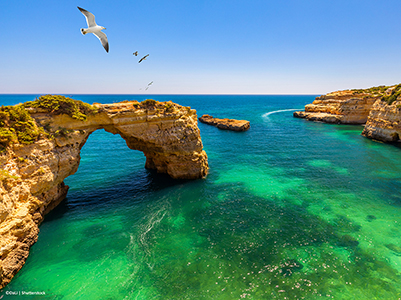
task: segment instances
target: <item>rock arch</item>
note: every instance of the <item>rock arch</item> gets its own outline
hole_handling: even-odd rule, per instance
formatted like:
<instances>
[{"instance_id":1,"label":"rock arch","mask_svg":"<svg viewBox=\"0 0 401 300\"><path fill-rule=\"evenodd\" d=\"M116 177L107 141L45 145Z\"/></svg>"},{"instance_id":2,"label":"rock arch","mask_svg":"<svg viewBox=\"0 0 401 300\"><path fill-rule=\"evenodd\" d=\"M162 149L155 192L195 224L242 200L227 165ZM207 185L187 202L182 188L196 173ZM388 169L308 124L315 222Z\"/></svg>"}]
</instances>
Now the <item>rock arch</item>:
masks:
<instances>
[{"instance_id":1,"label":"rock arch","mask_svg":"<svg viewBox=\"0 0 401 300\"><path fill-rule=\"evenodd\" d=\"M77 120L66 114L57 114L38 108L28 108L36 123L50 131L49 138L43 138L30 145L16 144L0 155L0 169L4 171L0 178L0 288L4 287L23 266L28 256L30 247L37 241L39 231L38 227L45 215L61 202L66 196L68 189L63 180L77 171L80 160L80 152L91 133L99 129L103 129L114 134L119 134L131 149L142 151L146 157L145 168L154 169L178 179L195 179L205 177L208 170L207 156L203 148L197 123L196 111L188 107L184 107L171 102L148 101L140 102L128 101L112 104L94 104L98 111L87 116L86 120Z\"/></svg>"}]
</instances>

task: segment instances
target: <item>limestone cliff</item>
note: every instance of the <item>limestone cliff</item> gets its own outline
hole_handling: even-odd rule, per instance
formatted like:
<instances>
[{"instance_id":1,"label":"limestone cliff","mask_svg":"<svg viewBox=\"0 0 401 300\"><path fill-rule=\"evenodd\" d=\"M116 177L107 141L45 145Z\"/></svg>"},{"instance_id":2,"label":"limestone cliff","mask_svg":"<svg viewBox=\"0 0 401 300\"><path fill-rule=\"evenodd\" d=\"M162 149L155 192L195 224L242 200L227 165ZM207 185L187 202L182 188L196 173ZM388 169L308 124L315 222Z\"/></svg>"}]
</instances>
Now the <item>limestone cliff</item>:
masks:
<instances>
[{"instance_id":1,"label":"limestone cliff","mask_svg":"<svg viewBox=\"0 0 401 300\"><path fill-rule=\"evenodd\" d=\"M305 111L294 112L294 117L305 118L312 121L319 121L328 123L349 124L363 124L367 121L371 108L375 102L385 96L390 95L396 86L380 86L367 89L337 91L317 97L312 104L305 105Z\"/></svg>"},{"instance_id":2,"label":"limestone cliff","mask_svg":"<svg viewBox=\"0 0 401 300\"><path fill-rule=\"evenodd\" d=\"M225 118L223 119L215 118L211 116L206 114L199 118L200 122L214 126L220 129L235 131L245 131L249 129L250 127L250 122L246 120L238 120Z\"/></svg>"},{"instance_id":3,"label":"limestone cliff","mask_svg":"<svg viewBox=\"0 0 401 300\"><path fill-rule=\"evenodd\" d=\"M305 111L300 111L294 112L294 117L303 118L313 121L319 121L328 123L349 124L365 124L362 135L375 140L386 142L399 142L401 134L401 84L398 85L374 87L367 89L340 91L317 97L313 103L305 106Z\"/></svg>"},{"instance_id":4,"label":"limestone cliff","mask_svg":"<svg viewBox=\"0 0 401 300\"><path fill-rule=\"evenodd\" d=\"M47 212L54 208L66 196L68 189L63 180L77 171L80 160L80 151L91 133L102 128L125 139L129 148L142 151L146 157L146 168L155 169L159 172L168 173L172 178L193 179L205 177L208 170L207 156L203 148L197 123L196 110L169 102L160 102L148 100L142 102L126 101L114 104L94 104L89 113L79 109L74 100L46 106L44 98L29 105L20 105L15 109L1 108L0 113L0 176L0 288L4 287L22 267L29 253L29 249L37 240L39 231L38 227ZM22 127L29 131L17 130Z\"/></svg>"},{"instance_id":5,"label":"limestone cliff","mask_svg":"<svg viewBox=\"0 0 401 300\"><path fill-rule=\"evenodd\" d=\"M362 135L372 139L381 141L386 142L399 142L401 135L401 100L396 100L390 104L384 101L376 101L373 106L371 110L366 124L362 133Z\"/></svg>"}]
</instances>

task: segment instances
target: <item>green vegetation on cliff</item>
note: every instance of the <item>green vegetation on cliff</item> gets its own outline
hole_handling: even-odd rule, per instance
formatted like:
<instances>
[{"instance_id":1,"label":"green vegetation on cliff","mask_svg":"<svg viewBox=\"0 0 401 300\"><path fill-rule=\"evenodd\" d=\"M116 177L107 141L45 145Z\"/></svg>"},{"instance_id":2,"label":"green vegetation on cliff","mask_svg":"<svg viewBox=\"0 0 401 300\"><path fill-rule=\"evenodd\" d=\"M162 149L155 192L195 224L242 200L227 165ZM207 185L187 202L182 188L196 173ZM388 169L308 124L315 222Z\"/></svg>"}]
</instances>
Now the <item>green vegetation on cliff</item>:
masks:
<instances>
[{"instance_id":1,"label":"green vegetation on cliff","mask_svg":"<svg viewBox=\"0 0 401 300\"><path fill-rule=\"evenodd\" d=\"M387 104L391 105L401 94L401 84L399 84L395 86L386 86L382 85L382 86L373 87L366 89L356 89L350 90L355 94L369 94L372 96L382 96L381 100L386 102ZM391 89L391 93L389 95L387 91L388 90Z\"/></svg>"},{"instance_id":2,"label":"green vegetation on cliff","mask_svg":"<svg viewBox=\"0 0 401 300\"><path fill-rule=\"evenodd\" d=\"M398 100L397 99L401 94L401 84L398 84L392 91L390 95L383 96L381 99L381 100L387 102L390 106L394 101Z\"/></svg>"},{"instance_id":3,"label":"green vegetation on cliff","mask_svg":"<svg viewBox=\"0 0 401 300\"><path fill-rule=\"evenodd\" d=\"M392 86L388 86L382 85L381 86L373 87L365 89L352 89L351 91L355 92L353 93L356 94L362 94L360 93L367 94L384 94L387 89L391 87Z\"/></svg>"},{"instance_id":4,"label":"green vegetation on cliff","mask_svg":"<svg viewBox=\"0 0 401 300\"><path fill-rule=\"evenodd\" d=\"M11 143L18 142L24 144L30 144L36 141L40 135L45 133L43 127L38 127L36 123L22 104L14 106L4 106L0 107L0 152Z\"/></svg>"},{"instance_id":5,"label":"green vegetation on cliff","mask_svg":"<svg viewBox=\"0 0 401 300\"><path fill-rule=\"evenodd\" d=\"M87 115L96 113L98 109L91 105L83 102L59 95L43 95L33 101L31 101L14 106L4 106L0 107L0 153L9 145L13 143L30 144L38 140L41 135L48 135L45 130L46 128L39 126L31 116L29 112L29 108L40 108L50 113L59 114L66 114L77 120L85 121L87 119ZM64 130L57 130L54 135L65 135Z\"/></svg>"},{"instance_id":6,"label":"green vegetation on cliff","mask_svg":"<svg viewBox=\"0 0 401 300\"><path fill-rule=\"evenodd\" d=\"M155 105L159 102L158 101L151 99L147 99L143 101L142 100L141 105L142 105L150 107L152 107L157 106Z\"/></svg>"},{"instance_id":7,"label":"green vegetation on cliff","mask_svg":"<svg viewBox=\"0 0 401 300\"><path fill-rule=\"evenodd\" d=\"M93 114L97 112L97 109L91 105L78 100L75 100L64 96L58 95L44 95L33 101L27 102L23 105L27 108L31 107L34 108L41 108L46 110L51 113L60 114L66 114L77 120L85 121L88 114Z\"/></svg>"}]
</instances>

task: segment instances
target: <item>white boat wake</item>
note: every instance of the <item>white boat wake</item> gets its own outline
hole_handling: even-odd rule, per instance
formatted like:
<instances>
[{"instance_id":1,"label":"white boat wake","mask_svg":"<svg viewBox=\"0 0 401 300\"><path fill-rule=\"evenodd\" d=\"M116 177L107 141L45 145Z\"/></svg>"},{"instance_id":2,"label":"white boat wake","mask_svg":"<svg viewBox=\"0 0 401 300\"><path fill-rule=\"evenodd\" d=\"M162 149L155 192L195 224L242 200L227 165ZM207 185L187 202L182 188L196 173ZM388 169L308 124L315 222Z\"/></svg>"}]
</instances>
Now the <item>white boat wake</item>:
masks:
<instances>
[{"instance_id":1,"label":"white boat wake","mask_svg":"<svg viewBox=\"0 0 401 300\"><path fill-rule=\"evenodd\" d=\"M290 109L278 110L270 112L268 112L262 115L263 118L267 118L269 115L282 112L291 111L302 110L304 109L302 109L296 108L298 109Z\"/></svg>"}]
</instances>

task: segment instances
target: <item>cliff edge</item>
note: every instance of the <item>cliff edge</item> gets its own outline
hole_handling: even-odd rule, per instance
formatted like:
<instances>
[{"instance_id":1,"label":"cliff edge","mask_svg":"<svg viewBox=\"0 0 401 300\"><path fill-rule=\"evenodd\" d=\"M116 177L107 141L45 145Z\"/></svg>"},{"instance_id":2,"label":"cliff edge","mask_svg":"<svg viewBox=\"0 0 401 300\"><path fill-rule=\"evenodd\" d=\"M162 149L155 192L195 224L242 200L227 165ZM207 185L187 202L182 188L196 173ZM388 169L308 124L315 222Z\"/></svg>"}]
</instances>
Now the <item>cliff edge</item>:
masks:
<instances>
[{"instance_id":1,"label":"cliff edge","mask_svg":"<svg viewBox=\"0 0 401 300\"><path fill-rule=\"evenodd\" d=\"M208 170L207 156L203 148L197 123L196 110L170 102L158 102L154 100L136 101L125 101L113 104L95 104L91 105L65 97L46 95L36 100L15 106L1 107L0 112L0 288L4 287L23 266L28 256L30 247L37 241L39 231L38 227L45 215L65 198L69 187L64 184L64 179L77 171L80 160L80 151L91 133L98 129L103 129L114 134L119 134L126 142L129 148L142 151L146 157L145 167L167 174L174 178L193 179L205 177Z\"/></svg>"},{"instance_id":2,"label":"cliff edge","mask_svg":"<svg viewBox=\"0 0 401 300\"><path fill-rule=\"evenodd\" d=\"M333 92L328 94L317 97L312 104L305 105L305 111L300 111L294 112L294 117L303 118L312 121L318 121L327 123L346 124L365 124L362 135L375 140L386 142L398 142L401 135L401 84L398 85L373 87L368 89L357 89Z\"/></svg>"}]
</instances>

